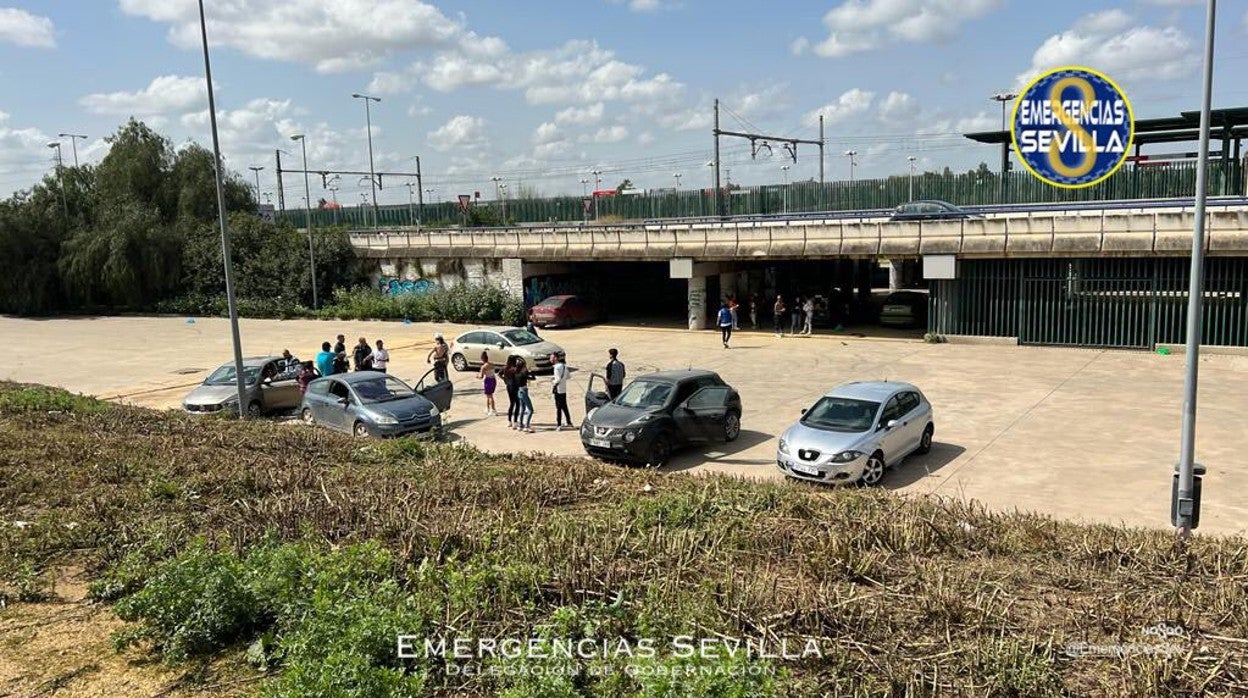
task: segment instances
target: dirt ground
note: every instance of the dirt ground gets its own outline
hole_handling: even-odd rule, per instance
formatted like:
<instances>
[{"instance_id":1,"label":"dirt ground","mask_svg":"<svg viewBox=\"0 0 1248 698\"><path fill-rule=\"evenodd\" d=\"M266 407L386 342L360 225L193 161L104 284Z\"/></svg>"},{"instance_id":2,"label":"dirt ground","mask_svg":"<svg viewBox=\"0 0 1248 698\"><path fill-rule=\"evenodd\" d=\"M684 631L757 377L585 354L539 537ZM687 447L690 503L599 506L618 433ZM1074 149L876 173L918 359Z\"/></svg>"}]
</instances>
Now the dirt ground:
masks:
<instances>
[{"instance_id":1,"label":"dirt ground","mask_svg":"<svg viewBox=\"0 0 1248 698\"><path fill-rule=\"evenodd\" d=\"M1066 519L1168 528L1171 478L1178 451L1184 357L1108 350L923 343L914 339L857 337L837 334L777 338L765 331L737 333L729 350L721 348L718 333L663 328L598 326L541 333L567 350L574 373L569 392L574 420L585 414L581 398L591 372L602 370L608 347L617 347L631 378L658 369L697 367L715 370L740 391L744 404L743 433L736 442L678 454L668 468L678 471L726 473L749 478L780 478L774 463L776 437L823 392L844 381L888 378L916 383L935 406L936 444L930 454L912 457L885 477L884 486L903 492L977 499L992 509L1037 511ZM71 390L156 408L177 408L183 394L231 356L228 322L217 318L103 317L42 320L0 318L0 331L10 350L0 378L62 386ZM1207 467L1200 533L1248 534L1248 412L1244 411L1248 356L1205 355L1201 362L1197 459ZM414 382L429 368L424 359L436 330L451 338L471 328L464 326L396 323L244 320L241 324L245 355L280 353L284 347L310 360L322 342L342 332L351 344L359 337L384 338L392 355L391 373ZM544 382L534 389L537 434L518 434L506 428L505 417L487 417L476 373L452 373L456 399L448 418L453 436L490 451L540 451L572 456L583 453L576 431L554 432L554 403ZM506 396L499 392L499 409L505 410Z\"/></svg>"}]
</instances>

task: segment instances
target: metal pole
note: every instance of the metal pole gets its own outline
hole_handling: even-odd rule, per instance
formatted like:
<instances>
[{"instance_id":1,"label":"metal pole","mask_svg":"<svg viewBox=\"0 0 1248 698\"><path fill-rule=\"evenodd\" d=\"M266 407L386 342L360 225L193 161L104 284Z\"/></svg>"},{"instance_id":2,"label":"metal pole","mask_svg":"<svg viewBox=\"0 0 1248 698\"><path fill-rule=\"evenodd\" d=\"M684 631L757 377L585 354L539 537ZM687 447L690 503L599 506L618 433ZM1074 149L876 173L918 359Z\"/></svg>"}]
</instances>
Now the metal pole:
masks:
<instances>
[{"instance_id":1,"label":"metal pole","mask_svg":"<svg viewBox=\"0 0 1248 698\"><path fill-rule=\"evenodd\" d=\"M824 126L824 117L821 113L819 116L819 135L820 163L819 167L820 177L820 185L824 184L824 145L825 141Z\"/></svg>"},{"instance_id":2,"label":"metal pole","mask_svg":"<svg viewBox=\"0 0 1248 698\"><path fill-rule=\"evenodd\" d=\"M313 228L310 210L310 190L308 178L308 170L306 152L306 135L295 136L301 142L305 187L305 221L308 240L310 269L313 309L317 309L319 305L314 255L313 236Z\"/></svg>"},{"instance_id":3,"label":"metal pole","mask_svg":"<svg viewBox=\"0 0 1248 698\"><path fill-rule=\"evenodd\" d=\"M1174 522L1180 539L1186 540L1190 534L1192 521L1195 515L1193 497L1195 441L1199 358L1202 324L1204 243L1208 152L1210 135L1211 107L1216 0L1208 0L1198 162L1187 318L1186 357L1180 458L1178 468L1177 516Z\"/></svg>"},{"instance_id":4,"label":"metal pole","mask_svg":"<svg viewBox=\"0 0 1248 698\"><path fill-rule=\"evenodd\" d=\"M376 193L376 179L374 162L373 147L371 136L371 113L370 102L372 98L365 98L366 112L366 118L369 154L370 178L370 185L372 193L372 200L374 223L375 228L378 224L378 207Z\"/></svg>"},{"instance_id":5,"label":"metal pole","mask_svg":"<svg viewBox=\"0 0 1248 698\"><path fill-rule=\"evenodd\" d=\"M56 170L63 211L63 220L67 230L69 226L67 200L63 175L63 165L61 143L53 141L49 143L48 147L56 149Z\"/></svg>"},{"instance_id":6,"label":"metal pole","mask_svg":"<svg viewBox=\"0 0 1248 698\"><path fill-rule=\"evenodd\" d=\"M406 185L409 190L409 224L414 224L415 220L415 214L413 206L413 184L410 182L406 184Z\"/></svg>"},{"instance_id":7,"label":"metal pole","mask_svg":"<svg viewBox=\"0 0 1248 698\"><path fill-rule=\"evenodd\" d=\"M418 220L418 225L423 222L424 214L424 193L420 159L420 156L415 156L416 168L417 190L417 197L420 216Z\"/></svg>"},{"instance_id":8,"label":"metal pole","mask_svg":"<svg viewBox=\"0 0 1248 698\"><path fill-rule=\"evenodd\" d=\"M215 99L212 81L203 0L198 0L207 94L214 156L216 193L217 197L219 225L221 230L222 252L228 311L231 330L240 418L246 418L248 409L245 394L245 377L242 360L241 340L239 328L237 307L234 290L231 249L228 230L223 179L223 164L220 153L217 124L215 112Z\"/></svg>"},{"instance_id":9,"label":"metal pole","mask_svg":"<svg viewBox=\"0 0 1248 698\"><path fill-rule=\"evenodd\" d=\"M276 175L277 189L279 210L285 212L285 206L284 187L282 179L281 154L281 149L275 149Z\"/></svg>"},{"instance_id":10,"label":"metal pole","mask_svg":"<svg viewBox=\"0 0 1248 698\"><path fill-rule=\"evenodd\" d=\"M260 171L264 169L262 166L248 166L253 171L255 175L256 185L256 194L257 204L259 204L259 200L261 196L260 180L259 176Z\"/></svg>"},{"instance_id":11,"label":"metal pole","mask_svg":"<svg viewBox=\"0 0 1248 698\"><path fill-rule=\"evenodd\" d=\"M715 210L717 215L723 215L723 208L720 187L720 162L719 115L719 100L715 98L714 105L714 195Z\"/></svg>"}]
</instances>

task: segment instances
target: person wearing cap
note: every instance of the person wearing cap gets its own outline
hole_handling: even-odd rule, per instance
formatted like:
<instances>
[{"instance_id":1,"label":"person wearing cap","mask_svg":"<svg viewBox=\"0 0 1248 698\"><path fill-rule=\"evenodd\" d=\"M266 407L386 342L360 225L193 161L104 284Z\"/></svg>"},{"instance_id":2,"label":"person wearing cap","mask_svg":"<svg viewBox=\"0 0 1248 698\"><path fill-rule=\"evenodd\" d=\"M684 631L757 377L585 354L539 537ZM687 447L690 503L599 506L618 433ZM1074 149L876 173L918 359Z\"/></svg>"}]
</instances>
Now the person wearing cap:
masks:
<instances>
[{"instance_id":1,"label":"person wearing cap","mask_svg":"<svg viewBox=\"0 0 1248 698\"><path fill-rule=\"evenodd\" d=\"M436 343L427 356L427 363L433 363L435 380L440 383L449 379L447 367L449 359L449 348L444 339L442 333L437 333L434 338Z\"/></svg>"}]
</instances>

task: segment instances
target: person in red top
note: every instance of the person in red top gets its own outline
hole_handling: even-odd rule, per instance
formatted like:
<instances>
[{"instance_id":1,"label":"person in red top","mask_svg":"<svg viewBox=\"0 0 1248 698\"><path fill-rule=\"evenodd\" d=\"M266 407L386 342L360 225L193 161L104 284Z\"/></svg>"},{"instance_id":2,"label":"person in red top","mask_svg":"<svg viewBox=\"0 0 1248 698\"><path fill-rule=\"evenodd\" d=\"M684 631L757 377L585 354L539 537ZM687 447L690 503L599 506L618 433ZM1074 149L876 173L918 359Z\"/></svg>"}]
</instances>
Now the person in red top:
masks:
<instances>
[{"instance_id":1,"label":"person in red top","mask_svg":"<svg viewBox=\"0 0 1248 698\"><path fill-rule=\"evenodd\" d=\"M731 326L734 331L739 329L738 316L738 309L739 305L735 298L735 294L729 294L727 298L727 304L731 317Z\"/></svg>"},{"instance_id":2,"label":"person in red top","mask_svg":"<svg viewBox=\"0 0 1248 698\"><path fill-rule=\"evenodd\" d=\"M304 361L296 378L301 394L306 394L309 383L313 380L318 377L316 372L313 368L313 362L309 361Z\"/></svg>"}]
</instances>

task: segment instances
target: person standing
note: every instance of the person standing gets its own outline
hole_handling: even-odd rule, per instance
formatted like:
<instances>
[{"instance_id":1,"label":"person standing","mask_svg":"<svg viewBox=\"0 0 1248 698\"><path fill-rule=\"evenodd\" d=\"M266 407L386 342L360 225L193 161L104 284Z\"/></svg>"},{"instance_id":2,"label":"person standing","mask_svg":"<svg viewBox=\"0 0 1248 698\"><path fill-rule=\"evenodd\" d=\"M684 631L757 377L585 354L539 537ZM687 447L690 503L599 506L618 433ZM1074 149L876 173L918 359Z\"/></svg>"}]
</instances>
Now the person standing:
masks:
<instances>
[{"instance_id":1,"label":"person standing","mask_svg":"<svg viewBox=\"0 0 1248 698\"><path fill-rule=\"evenodd\" d=\"M340 352L336 352L333 364L333 373L338 374L343 374L349 372L350 365L348 356L345 351Z\"/></svg>"},{"instance_id":2,"label":"person standing","mask_svg":"<svg viewBox=\"0 0 1248 698\"><path fill-rule=\"evenodd\" d=\"M494 368L490 361L487 351L482 351L481 357L482 365L480 370L478 376L483 382L483 391L486 401L486 416L497 416L494 395L496 389L497 381Z\"/></svg>"},{"instance_id":3,"label":"person standing","mask_svg":"<svg viewBox=\"0 0 1248 698\"><path fill-rule=\"evenodd\" d=\"M787 308L781 295L777 295L774 304L773 312L774 328L777 339L783 336L784 325Z\"/></svg>"},{"instance_id":4,"label":"person standing","mask_svg":"<svg viewBox=\"0 0 1248 698\"><path fill-rule=\"evenodd\" d=\"M534 415L534 406L529 393L529 384L531 377L527 364L524 359L518 359L518 364L515 376L517 395L519 406L519 425L516 429L529 433L533 433L531 426L532 419Z\"/></svg>"},{"instance_id":5,"label":"person standing","mask_svg":"<svg viewBox=\"0 0 1248 698\"><path fill-rule=\"evenodd\" d=\"M331 344L328 342L322 342L321 350L316 357L315 362L318 373L322 376L328 376L334 374L334 366L336 355L331 349Z\"/></svg>"},{"instance_id":6,"label":"person standing","mask_svg":"<svg viewBox=\"0 0 1248 698\"><path fill-rule=\"evenodd\" d=\"M289 349L284 349L282 353L282 359L280 362L279 374L285 377L293 377L297 376L302 366L303 362L292 355Z\"/></svg>"},{"instance_id":7,"label":"person standing","mask_svg":"<svg viewBox=\"0 0 1248 698\"><path fill-rule=\"evenodd\" d=\"M802 318L803 298L799 295L794 304L791 314L791 325L790 327L792 335L797 335L802 328Z\"/></svg>"},{"instance_id":8,"label":"person standing","mask_svg":"<svg viewBox=\"0 0 1248 698\"><path fill-rule=\"evenodd\" d=\"M556 408L556 431L562 431L565 418L569 429L574 426L570 414L567 397L567 385L570 371L566 363L566 356L551 354L550 359L552 363L552 392Z\"/></svg>"},{"instance_id":9,"label":"person standing","mask_svg":"<svg viewBox=\"0 0 1248 698\"><path fill-rule=\"evenodd\" d=\"M813 319L815 308L814 297L808 297L803 305L804 325L804 329L803 333L806 335L811 335L813 327Z\"/></svg>"},{"instance_id":10,"label":"person standing","mask_svg":"<svg viewBox=\"0 0 1248 698\"><path fill-rule=\"evenodd\" d=\"M727 306L731 315L731 327L734 331L739 329L738 318L738 307L739 305L735 298L735 294L730 294L727 299Z\"/></svg>"},{"instance_id":11,"label":"person standing","mask_svg":"<svg viewBox=\"0 0 1248 698\"><path fill-rule=\"evenodd\" d=\"M618 350L612 347L608 352L610 358L605 369L605 375L607 391L610 398L614 399L622 392L624 380L626 375L626 368L623 362L618 359Z\"/></svg>"},{"instance_id":12,"label":"person standing","mask_svg":"<svg viewBox=\"0 0 1248 698\"><path fill-rule=\"evenodd\" d=\"M356 372L372 369L372 358L373 350L364 337L360 337L358 342L353 351L353 359Z\"/></svg>"},{"instance_id":13,"label":"person standing","mask_svg":"<svg viewBox=\"0 0 1248 698\"><path fill-rule=\"evenodd\" d=\"M435 344L427 356L427 363L432 363L434 368L435 381L439 383L448 380L448 372L447 368L449 357L449 348L440 332L435 335Z\"/></svg>"},{"instance_id":14,"label":"person standing","mask_svg":"<svg viewBox=\"0 0 1248 698\"><path fill-rule=\"evenodd\" d=\"M387 372L389 357L388 350L385 349L383 340L379 339L376 342L376 348L372 355L372 366L373 370L383 373Z\"/></svg>"},{"instance_id":15,"label":"person standing","mask_svg":"<svg viewBox=\"0 0 1248 698\"><path fill-rule=\"evenodd\" d=\"M507 360L503 372L503 381L509 398L508 413L508 428L517 429L519 422L520 405L516 383L517 363L518 357L510 356Z\"/></svg>"},{"instance_id":16,"label":"person standing","mask_svg":"<svg viewBox=\"0 0 1248 698\"><path fill-rule=\"evenodd\" d=\"M727 303L721 303L721 307L718 313L718 324L721 331L722 344L725 349L729 349L729 342L733 328L733 319L731 311Z\"/></svg>"},{"instance_id":17,"label":"person standing","mask_svg":"<svg viewBox=\"0 0 1248 698\"><path fill-rule=\"evenodd\" d=\"M345 335L339 334L336 338L336 342L334 346L333 351L337 354L346 352Z\"/></svg>"},{"instance_id":18,"label":"person standing","mask_svg":"<svg viewBox=\"0 0 1248 698\"><path fill-rule=\"evenodd\" d=\"M749 311L752 330L758 330L758 297L757 293L752 293L749 302Z\"/></svg>"},{"instance_id":19,"label":"person standing","mask_svg":"<svg viewBox=\"0 0 1248 698\"><path fill-rule=\"evenodd\" d=\"M303 361L296 379L301 395L306 394L309 383L316 378L316 373L313 368L313 362L309 361Z\"/></svg>"}]
</instances>

